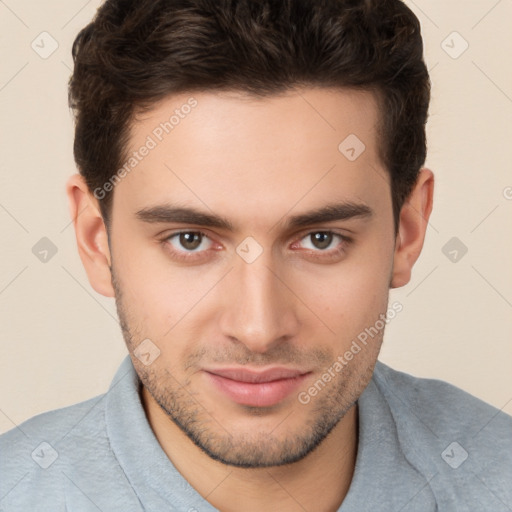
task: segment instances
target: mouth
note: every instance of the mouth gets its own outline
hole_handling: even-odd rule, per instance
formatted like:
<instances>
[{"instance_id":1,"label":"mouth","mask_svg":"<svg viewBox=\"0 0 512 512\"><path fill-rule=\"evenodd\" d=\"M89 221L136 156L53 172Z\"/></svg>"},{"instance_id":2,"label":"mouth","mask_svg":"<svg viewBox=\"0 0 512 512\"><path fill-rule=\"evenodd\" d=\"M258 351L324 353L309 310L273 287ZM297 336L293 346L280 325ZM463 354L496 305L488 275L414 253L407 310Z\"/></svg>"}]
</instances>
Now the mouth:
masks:
<instances>
[{"instance_id":1,"label":"mouth","mask_svg":"<svg viewBox=\"0 0 512 512\"><path fill-rule=\"evenodd\" d=\"M256 407L268 407L276 405L293 393L304 381L311 372L285 368L269 368L262 371L252 371L247 369L231 368L211 369L203 371L209 382L230 400L241 405Z\"/></svg>"}]
</instances>

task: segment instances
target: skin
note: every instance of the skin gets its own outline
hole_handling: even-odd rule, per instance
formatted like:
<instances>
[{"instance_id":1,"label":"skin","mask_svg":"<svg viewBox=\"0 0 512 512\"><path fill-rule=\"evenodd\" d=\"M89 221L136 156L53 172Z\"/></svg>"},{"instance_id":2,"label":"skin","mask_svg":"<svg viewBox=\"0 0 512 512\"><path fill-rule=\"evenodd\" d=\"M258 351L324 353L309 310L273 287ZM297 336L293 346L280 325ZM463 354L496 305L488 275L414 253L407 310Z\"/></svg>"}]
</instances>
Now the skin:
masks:
<instances>
[{"instance_id":1,"label":"skin","mask_svg":"<svg viewBox=\"0 0 512 512\"><path fill-rule=\"evenodd\" d=\"M259 100L237 92L204 92L193 95L199 104L117 185L114 192L110 244L97 202L79 175L71 176L66 187L80 255L93 289L108 297L115 297L125 340L136 370L143 383L141 396L148 420L164 452L193 487L221 511L302 510L333 511L338 509L350 487L357 453L358 412L356 402L370 380L381 347L383 330L306 405L297 400L297 393L311 387L365 328L371 327L388 308L389 288L404 286L421 251L432 206L433 172L422 168L415 187L402 209L398 234L394 230L389 176L379 160L375 127L379 115L376 100L370 92L310 87ZM234 366L258 370L273 365L309 372L298 389L275 405L251 408L234 402L211 384L206 369ZM234 230L179 221L143 222L135 213L164 203L192 208L230 220ZM156 127L192 96L184 94L166 98L132 125L131 150L139 148ZM367 206L371 214L291 228L285 225L290 218L337 202ZM337 148L350 133L365 143L366 150L352 163ZM138 345L148 337L161 354L146 367L133 353ZM263 252L250 264L235 251L247 237L253 237ZM195 245L173 234L185 230Z\"/></svg>"}]
</instances>

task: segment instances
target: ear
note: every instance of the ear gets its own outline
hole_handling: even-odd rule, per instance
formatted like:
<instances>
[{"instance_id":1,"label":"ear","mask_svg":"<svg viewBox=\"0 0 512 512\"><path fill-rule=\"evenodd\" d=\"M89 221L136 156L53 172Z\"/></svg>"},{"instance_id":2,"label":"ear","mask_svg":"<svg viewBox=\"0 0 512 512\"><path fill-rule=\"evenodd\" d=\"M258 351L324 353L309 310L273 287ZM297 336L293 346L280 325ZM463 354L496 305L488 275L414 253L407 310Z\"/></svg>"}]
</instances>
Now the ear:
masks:
<instances>
[{"instance_id":1,"label":"ear","mask_svg":"<svg viewBox=\"0 0 512 512\"><path fill-rule=\"evenodd\" d=\"M415 186L402 208L400 214L399 225L394 256L394 263L391 284L391 288L396 288L404 286L410 281L412 268L419 256L423 246L426 231L433 204L434 176L430 170L423 168L420 172Z\"/></svg>"},{"instance_id":2,"label":"ear","mask_svg":"<svg viewBox=\"0 0 512 512\"><path fill-rule=\"evenodd\" d=\"M111 257L106 227L100 211L98 201L91 193L83 177L79 174L75 174L67 180L66 189L70 213L74 225L79 255L86 271L90 283L94 290L107 297L114 297L115 293L113 288L110 269Z\"/></svg>"}]
</instances>

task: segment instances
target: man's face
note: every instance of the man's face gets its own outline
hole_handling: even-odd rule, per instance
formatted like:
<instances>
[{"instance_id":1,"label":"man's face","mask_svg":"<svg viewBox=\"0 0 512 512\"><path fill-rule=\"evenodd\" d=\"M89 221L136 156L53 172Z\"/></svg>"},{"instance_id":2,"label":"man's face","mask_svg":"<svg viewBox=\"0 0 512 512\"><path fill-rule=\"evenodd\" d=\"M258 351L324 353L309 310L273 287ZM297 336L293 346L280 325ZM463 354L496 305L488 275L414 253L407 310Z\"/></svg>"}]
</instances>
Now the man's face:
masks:
<instances>
[{"instance_id":1,"label":"man's face","mask_svg":"<svg viewBox=\"0 0 512 512\"><path fill-rule=\"evenodd\" d=\"M249 467L278 465L302 459L320 443L353 405L370 379L382 340L382 330L321 388L308 400L299 400L351 346L360 333L375 325L387 309L395 243L389 178L377 155L377 104L369 92L308 88L296 93L256 100L236 93L185 94L166 99L134 124L130 146L132 152L145 145L151 149L115 188L111 223L111 257L118 310L131 358L144 385L146 400L154 400L197 445L212 457L228 464ZM335 216L312 219L302 216L329 207ZM181 114L168 134L161 127L178 109ZM187 209L227 221L211 223L209 218L192 218ZM142 362L133 352L146 339L144 345ZM364 152L353 136L339 149L340 144L352 134L365 144ZM198 103L192 108L182 108L192 96ZM167 208L180 208L181 212L168 212Z\"/></svg>"}]
</instances>

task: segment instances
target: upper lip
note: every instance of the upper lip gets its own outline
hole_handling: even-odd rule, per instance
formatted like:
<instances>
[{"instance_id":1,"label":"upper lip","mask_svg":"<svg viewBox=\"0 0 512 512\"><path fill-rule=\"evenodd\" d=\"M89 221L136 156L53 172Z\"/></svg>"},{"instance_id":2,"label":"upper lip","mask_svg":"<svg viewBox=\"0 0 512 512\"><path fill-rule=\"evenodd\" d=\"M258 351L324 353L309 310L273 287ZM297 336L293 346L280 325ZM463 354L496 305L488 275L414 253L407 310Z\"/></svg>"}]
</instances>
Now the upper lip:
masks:
<instances>
[{"instance_id":1,"label":"upper lip","mask_svg":"<svg viewBox=\"0 0 512 512\"><path fill-rule=\"evenodd\" d=\"M250 383L265 383L274 381L299 377L310 372L294 369L284 368L271 368L259 371L235 368L213 369L206 369L207 372L218 376L236 381Z\"/></svg>"}]
</instances>

